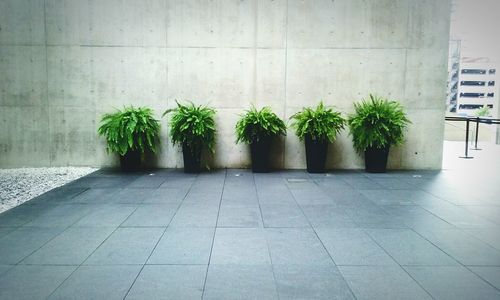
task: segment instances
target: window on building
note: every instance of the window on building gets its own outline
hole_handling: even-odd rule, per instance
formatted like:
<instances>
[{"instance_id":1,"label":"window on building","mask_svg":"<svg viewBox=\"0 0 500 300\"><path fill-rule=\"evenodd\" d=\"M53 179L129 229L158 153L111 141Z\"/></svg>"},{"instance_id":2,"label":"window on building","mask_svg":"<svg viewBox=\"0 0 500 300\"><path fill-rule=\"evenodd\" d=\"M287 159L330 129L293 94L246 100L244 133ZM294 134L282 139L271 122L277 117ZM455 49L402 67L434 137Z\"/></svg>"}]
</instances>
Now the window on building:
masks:
<instances>
[{"instance_id":1,"label":"window on building","mask_svg":"<svg viewBox=\"0 0 500 300\"><path fill-rule=\"evenodd\" d=\"M460 93L460 97L469 98L480 98L485 96L485 94L483 93Z\"/></svg>"},{"instance_id":2,"label":"window on building","mask_svg":"<svg viewBox=\"0 0 500 300\"><path fill-rule=\"evenodd\" d=\"M486 74L486 70L484 69L462 69L461 72L463 74Z\"/></svg>"},{"instance_id":3,"label":"window on building","mask_svg":"<svg viewBox=\"0 0 500 300\"><path fill-rule=\"evenodd\" d=\"M485 86L486 82L484 81L462 81L460 82L461 86Z\"/></svg>"},{"instance_id":4,"label":"window on building","mask_svg":"<svg viewBox=\"0 0 500 300\"><path fill-rule=\"evenodd\" d=\"M496 69L489 69L489 74L496 74Z\"/></svg>"},{"instance_id":5,"label":"window on building","mask_svg":"<svg viewBox=\"0 0 500 300\"><path fill-rule=\"evenodd\" d=\"M474 104L460 104L459 107L461 109L476 109L484 107L482 106L484 105Z\"/></svg>"},{"instance_id":6,"label":"window on building","mask_svg":"<svg viewBox=\"0 0 500 300\"><path fill-rule=\"evenodd\" d=\"M489 81L488 84L488 86L495 86L495 81Z\"/></svg>"},{"instance_id":7,"label":"window on building","mask_svg":"<svg viewBox=\"0 0 500 300\"><path fill-rule=\"evenodd\" d=\"M493 98L494 97L494 93L489 93L488 92L487 97Z\"/></svg>"}]
</instances>

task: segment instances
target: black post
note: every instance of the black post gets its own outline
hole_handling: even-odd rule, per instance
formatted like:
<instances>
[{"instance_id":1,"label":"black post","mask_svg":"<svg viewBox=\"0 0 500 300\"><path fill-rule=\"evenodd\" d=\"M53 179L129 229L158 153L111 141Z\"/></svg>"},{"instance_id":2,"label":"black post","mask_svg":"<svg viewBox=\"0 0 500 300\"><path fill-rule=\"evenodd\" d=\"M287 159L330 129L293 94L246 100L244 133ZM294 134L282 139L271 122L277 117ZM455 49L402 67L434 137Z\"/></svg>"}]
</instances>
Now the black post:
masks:
<instances>
[{"instance_id":1,"label":"black post","mask_svg":"<svg viewBox=\"0 0 500 300\"><path fill-rule=\"evenodd\" d=\"M483 150L479 148L478 147L477 145L478 141L479 126L479 122L480 118L478 117L476 117L476 123L475 140L475 147L470 149L473 150Z\"/></svg>"},{"instance_id":2,"label":"black post","mask_svg":"<svg viewBox=\"0 0 500 300\"><path fill-rule=\"evenodd\" d=\"M469 156L468 155L468 150L469 132L469 118L467 118L466 121L466 132L465 149L465 156L459 158L469 159L474 158Z\"/></svg>"}]
</instances>

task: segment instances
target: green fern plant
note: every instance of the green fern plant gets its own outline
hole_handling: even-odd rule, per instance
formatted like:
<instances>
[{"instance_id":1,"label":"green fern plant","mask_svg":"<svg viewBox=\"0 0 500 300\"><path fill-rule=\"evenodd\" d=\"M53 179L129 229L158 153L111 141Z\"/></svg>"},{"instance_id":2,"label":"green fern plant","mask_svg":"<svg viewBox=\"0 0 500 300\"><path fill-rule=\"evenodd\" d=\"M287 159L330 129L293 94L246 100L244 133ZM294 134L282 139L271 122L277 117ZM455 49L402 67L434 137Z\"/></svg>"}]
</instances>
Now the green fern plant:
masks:
<instances>
[{"instance_id":1,"label":"green fern plant","mask_svg":"<svg viewBox=\"0 0 500 300\"><path fill-rule=\"evenodd\" d=\"M486 117L490 116L490 110L488 106L486 105L484 105L484 106L476 110L475 115L478 117Z\"/></svg>"},{"instance_id":2,"label":"green fern plant","mask_svg":"<svg viewBox=\"0 0 500 300\"><path fill-rule=\"evenodd\" d=\"M105 114L102 118L100 127L98 129L98 134L105 137L107 142L107 151L123 155L130 151L138 151L141 153L148 151L156 152L156 146L159 139L160 123L154 118L152 109L144 107L135 108L131 106L112 113Z\"/></svg>"},{"instance_id":3,"label":"green fern plant","mask_svg":"<svg viewBox=\"0 0 500 300\"><path fill-rule=\"evenodd\" d=\"M303 140L306 135L308 135L314 140L322 142L333 142L336 138L337 134L345 127L345 119L342 117L340 112L335 111L331 108L325 108L323 102L319 102L321 103L314 109L310 107L306 107L301 111L298 112L290 117L293 121L292 126L300 140Z\"/></svg>"},{"instance_id":4,"label":"green fern plant","mask_svg":"<svg viewBox=\"0 0 500 300\"><path fill-rule=\"evenodd\" d=\"M193 150L198 150L205 146L213 153L214 151L216 130L214 117L216 112L214 109L206 106L197 106L192 103L185 105L181 104L176 101L177 107L172 109L166 110L163 115L172 114L170 122L170 132L172 143L181 145L185 144Z\"/></svg>"},{"instance_id":5,"label":"green fern plant","mask_svg":"<svg viewBox=\"0 0 500 300\"><path fill-rule=\"evenodd\" d=\"M407 117L402 107L398 102L389 100L379 97L370 94L370 100L363 100L359 103L354 103L355 112L349 115L347 121L353 141L354 147L359 153L363 153L369 147L381 149L393 145L398 145L402 143L404 139L404 132L410 121Z\"/></svg>"},{"instance_id":6,"label":"green fern plant","mask_svg":"<svg viewBox=\"0 0 500 300\"><path fill-rule=\"evenodd\" d=\"M271 137L286 134L286 124L272 111L270 107L265 107L260 110L258 110L253 106L243 114L237 123L236 126L237 143L241 142L249 144L255 142L256 142L265 137Z\"/></svg>"}]
</instances>

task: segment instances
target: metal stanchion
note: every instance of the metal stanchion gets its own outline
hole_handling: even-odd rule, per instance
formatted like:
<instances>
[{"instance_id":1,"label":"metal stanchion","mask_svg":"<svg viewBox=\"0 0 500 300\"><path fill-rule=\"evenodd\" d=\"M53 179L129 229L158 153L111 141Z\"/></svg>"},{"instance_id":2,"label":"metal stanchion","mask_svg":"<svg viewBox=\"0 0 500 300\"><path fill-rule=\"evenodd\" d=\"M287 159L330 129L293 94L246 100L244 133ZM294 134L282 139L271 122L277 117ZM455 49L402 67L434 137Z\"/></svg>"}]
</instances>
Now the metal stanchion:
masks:
<instances>
[{"instance_id":1,"label":"metal stanchion","mask_svg":"<svg viewBox=\"0 0 500 300\"><path fill-rule=\"evenodd\" d=\"M471 150L483 150L479 148L478 147L477 145L478 141L479 126L479 122L480 118L478 117L476 117L476 123L475 140L475 144L474 148L471 148Z\"/></svg>"},{"instance_id":2,"label":"metal stanchion","mask_svg":"<svg viewBox=\"0 0 500 300\"><path fill-rule=\"evenodd\" d=\"M469 125L470 121L468 117L466 120L466 132L465 149L465 156L460 156L460 158L468 159L472 159L474 157L468 156L468 151L469 131Z\"/></svg>"}]
</instances>

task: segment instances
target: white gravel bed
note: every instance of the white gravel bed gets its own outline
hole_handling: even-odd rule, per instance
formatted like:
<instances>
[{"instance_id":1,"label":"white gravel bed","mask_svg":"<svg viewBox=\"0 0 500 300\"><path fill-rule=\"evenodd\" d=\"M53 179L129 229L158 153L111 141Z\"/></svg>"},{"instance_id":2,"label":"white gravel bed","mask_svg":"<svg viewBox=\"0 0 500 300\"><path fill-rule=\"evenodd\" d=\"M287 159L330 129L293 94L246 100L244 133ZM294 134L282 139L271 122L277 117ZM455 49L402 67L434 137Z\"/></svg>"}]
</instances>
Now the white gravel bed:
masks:
<instances>
[{"instance_id":1,"label":"white gravel bed","mask_svg":"<svg viewBox=\"0 0 500 300\"><path fill-rule=\"evenodd\" d=\"M23 203L33 198L50 190L63 185L97 170L98 169L87 167L52 167L48 168L28 168L6 169L0 169L0 213Z\"/></svg>"}]
</instances>

